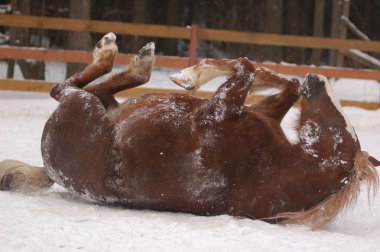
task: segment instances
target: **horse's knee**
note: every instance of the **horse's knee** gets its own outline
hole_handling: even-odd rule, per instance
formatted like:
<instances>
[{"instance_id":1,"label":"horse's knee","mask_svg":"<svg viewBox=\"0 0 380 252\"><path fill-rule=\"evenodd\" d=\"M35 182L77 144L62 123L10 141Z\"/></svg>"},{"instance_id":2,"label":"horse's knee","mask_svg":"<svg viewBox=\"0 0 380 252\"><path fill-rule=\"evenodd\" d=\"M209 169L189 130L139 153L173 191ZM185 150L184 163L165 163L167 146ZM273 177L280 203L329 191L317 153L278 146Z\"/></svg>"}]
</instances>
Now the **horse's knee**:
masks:
<instances>
[{"instance_id":1,"label":"horse's knee","mask_svg":"<svg viewBox=\"0 0 380 252\"><path fill-rule=\"evenodd\" d=\"M241 57L237 59L240 64L236 64L235 66L236 74L238 75L242 73L241 70L245 70L247 72L255 72L255 69L253 65L249 60L247 57ZM243 68L243 69L241 68L242 66Z\"/></svg>"},{"instance_id":2,"label":"horse's knee","mask_svg":"<svg viewBox=\"0 0 380 252\"><path fill-rule=\"evenodd\" d=\"M5 191L30 192L37 192L44 188L48 188L54 183L48 177L44 169L45 168L35 167L31 166L19 161L13 160L7 160L0 162L0 190Z\"/></svg>"}]
</instances>

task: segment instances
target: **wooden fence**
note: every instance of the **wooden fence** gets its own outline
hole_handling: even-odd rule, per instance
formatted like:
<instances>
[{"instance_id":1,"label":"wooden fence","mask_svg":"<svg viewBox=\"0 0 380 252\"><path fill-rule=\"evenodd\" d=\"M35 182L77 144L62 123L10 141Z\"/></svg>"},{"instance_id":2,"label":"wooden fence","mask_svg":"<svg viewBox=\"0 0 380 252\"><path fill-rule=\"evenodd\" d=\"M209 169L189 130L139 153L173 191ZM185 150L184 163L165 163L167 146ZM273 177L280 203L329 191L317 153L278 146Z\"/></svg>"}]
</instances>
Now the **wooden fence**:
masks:
<instances>
[{"instance_id":1,"label":"wooden fence","mask_svg":"<svg viewBox=\"0 0 380 252\"><path fill-rule=\"evenodd\" d=\"M157 56L156 67L183 68L196 62L196 45L198 40L220 41L227 42L265 45L333 49L355 49L372 52L380 52L380 41L367 41L347 39L341 39L273 34L221 30L200 28L194 25L190 28L184 27L116 22L42 17L28 16L0 15L0 26L61 30L107 33L111 30L118 34L190 40L191 45L189 58ZM87 52L11 47L0 47L0 59L34 59L38 60L87 63L92 61L92 54ZM255 63L256 66L264 66L282 74L303 75L310 72L322 74L328 77L343 78L368 79L380 81L380 71L376 70L320 67L288 65ZM0 80L0 89L20 89L46 91L38 88L29 87L29 85L36 85L41 82L24 81L23 85L21 81ZM344 101L343 105L353 105L368 108L380 108L379 103L363 103ZM116 64L129 64L130 54L119 54L116 60ZM148 90L154 92L158 92L161 90ZM51 86L47 82L45 86Z\"/></svg>"}]
</instances>

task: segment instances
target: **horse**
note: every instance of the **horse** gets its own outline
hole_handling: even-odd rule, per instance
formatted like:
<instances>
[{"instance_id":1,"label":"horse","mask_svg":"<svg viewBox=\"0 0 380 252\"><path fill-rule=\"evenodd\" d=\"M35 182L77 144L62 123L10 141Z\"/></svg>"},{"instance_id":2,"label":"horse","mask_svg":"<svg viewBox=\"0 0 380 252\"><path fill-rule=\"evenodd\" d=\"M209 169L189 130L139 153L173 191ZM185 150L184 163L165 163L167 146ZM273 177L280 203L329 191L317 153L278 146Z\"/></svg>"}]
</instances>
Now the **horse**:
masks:
<instances>
[{"instance_id":1,"label":"horse","mask_svg":"<svg viewBox=\"0 0 380 252\"><path fill-rule=\"evenodd\" d=\"M115 33L108 33L96 44L93 54L93 62L83 70L52 88L49 95L60 103L46 123L41 140L41 149L44 167L38 168L14 161L5 161L0 164L0 190L37 191L50 187L54 182L64 187L71 193L97 204L124 206L128 208L191 213L197 215L210 216L223 214L267 221L271 223L291 223L308 225L313 228L318 228L328 223L346 208L354 204L359 192L359 183L364 180L373 192L377 190L379 179L375 167L379 162L361 149L355 130L344 113L327 79L323 76L311 73L306 75L302 83L298 79L285 77L265 68L255 68L247 58L215 60L208 59L171 77L173 81L187 89L195 89L208 80L220 75L229 75L227 79L209 99L202 99L187 93L149 94L132 98L120 103L113 96L118 92L144 84L149 80L153 66L155 45L150 43L143 47L132 60L127 70L116 74L95 85L89 83L111 71L117 50ZM299 99L301 103L297 131L299 142L290 143L279 124L288 111ZM272 86L280 89L279 93L268 97L252 105L244 105L246 96L254 86Z\"/></svg>"}]
</instances>

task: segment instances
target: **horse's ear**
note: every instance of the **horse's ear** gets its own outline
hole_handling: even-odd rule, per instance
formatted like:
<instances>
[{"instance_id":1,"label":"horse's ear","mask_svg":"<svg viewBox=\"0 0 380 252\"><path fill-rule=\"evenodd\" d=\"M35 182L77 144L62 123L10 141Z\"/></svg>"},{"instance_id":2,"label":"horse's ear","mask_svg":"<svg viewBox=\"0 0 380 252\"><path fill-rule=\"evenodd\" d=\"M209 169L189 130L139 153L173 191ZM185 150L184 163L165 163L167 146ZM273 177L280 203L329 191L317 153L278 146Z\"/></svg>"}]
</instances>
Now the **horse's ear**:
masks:
<instances>
[{"instance_id":1,"label":"horse's ear","mask_svg":"<svg viewBox=\"0 0 380 252\"><path fill-rule=\"evenodd\" d=\"M371 156L369 156L368 160L369 158L369 160L375 167L380 166L380 161Z\"/></svg>"}]
</instances>

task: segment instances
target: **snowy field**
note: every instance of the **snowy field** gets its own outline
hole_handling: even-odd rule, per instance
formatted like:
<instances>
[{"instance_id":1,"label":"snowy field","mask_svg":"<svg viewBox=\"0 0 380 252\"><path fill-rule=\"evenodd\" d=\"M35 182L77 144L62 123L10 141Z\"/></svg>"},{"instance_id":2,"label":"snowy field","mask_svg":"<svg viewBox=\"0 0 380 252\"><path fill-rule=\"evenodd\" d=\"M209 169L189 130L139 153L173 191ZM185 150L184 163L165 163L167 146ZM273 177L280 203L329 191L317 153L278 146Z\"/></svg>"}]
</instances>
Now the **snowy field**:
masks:
<instances>
[{"instance_id":1,"label":"snowy field","mask_svg":"<svg viewBox=\"0 0 380 252\"><path fill-rule=\"evenodd\" d=\"M147 210L132 210L115 207L99 206L85 202L68 194L63 188L55 185L50 189L38 194L24 195L7 192L0 192L0 251L181 251L335 251L380 251L380 194L376 196L370 208L367 203L367 195L364 186L360 196L357 205L338 217L333 223L321 230L312 231L303 226L290 226L274 225L248 219L236 219L230 216L202 217L179 213L156 212ZM40 152L40 140L44 123L58 104L46 94L0 91L0 159L16 159L33 165L42 166L42 160ZM379 159L380 155L380 110L368 111L357 108L344 108L356 131L363 148ZM371 83L368 88L357 89L335 86L335 88L348 89L342 95L361 95L361 100L375 100L379 98L379 85ZM283 124L288 133L297 112L293 109ZM157 78L153 78L151 85L156 85L167 77L167 73L161 71Z\"/></svg>"}]
</instances>

